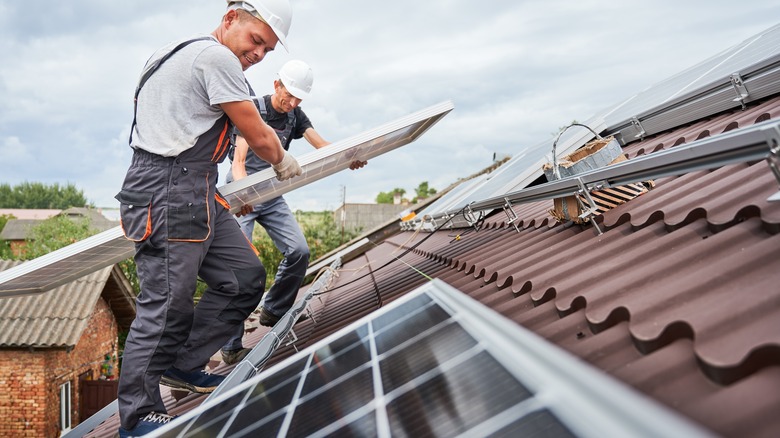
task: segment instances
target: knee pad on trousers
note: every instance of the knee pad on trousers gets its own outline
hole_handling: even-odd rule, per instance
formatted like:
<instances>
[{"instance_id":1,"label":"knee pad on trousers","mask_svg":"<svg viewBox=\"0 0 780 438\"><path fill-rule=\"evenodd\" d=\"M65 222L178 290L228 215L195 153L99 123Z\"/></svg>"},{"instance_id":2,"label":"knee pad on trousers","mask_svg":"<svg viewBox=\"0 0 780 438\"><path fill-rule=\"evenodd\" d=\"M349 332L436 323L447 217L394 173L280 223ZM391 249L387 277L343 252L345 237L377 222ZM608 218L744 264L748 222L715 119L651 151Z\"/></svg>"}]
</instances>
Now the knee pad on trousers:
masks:
<instances>
[{"instance_id":1,"label":"knee pad on trousers","mask_svg":"<svg viewBox=\"0 0 780 438\"><path fill-rule=\"evenodd\" d=\"M262 298L264 291L266 271L262 265L258 268L232 270L238 283L239 294L234 297L226 308L220 314L219 319L226 322L233 323L239 323L244 321L252 311L256 309Z\"/></svg>"},{"instance_id":2,"label":"knee pad on trousers","mask_svg":"<svg viewBox=\"0 0 780 438\"><path fill-rule=\"evenodd\" d=\"M294 248L285 255L288 264L293 266L298 265L304 265L308 268L308 263L310 256L310 251L308 245L304 245L298 248Z\"/></svg>"}]
</instances>

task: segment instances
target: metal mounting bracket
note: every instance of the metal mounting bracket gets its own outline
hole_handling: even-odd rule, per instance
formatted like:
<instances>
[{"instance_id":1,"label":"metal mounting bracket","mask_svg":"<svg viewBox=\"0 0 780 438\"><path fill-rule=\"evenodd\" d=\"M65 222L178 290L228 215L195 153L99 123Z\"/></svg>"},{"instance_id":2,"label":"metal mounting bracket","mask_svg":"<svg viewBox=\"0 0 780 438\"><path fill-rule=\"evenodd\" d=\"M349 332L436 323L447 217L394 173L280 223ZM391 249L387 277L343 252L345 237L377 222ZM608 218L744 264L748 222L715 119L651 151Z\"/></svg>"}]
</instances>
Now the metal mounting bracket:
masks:
<instances>
[{"instance_id":1,"label":"metal mounting bracket","mask_svg":"<svg viewBox=\"0 0 780 438\"><path fill-rule=\"evenodd\" d=\"M464 218L468 223L469 225L474 227L475 231L479 231L477 224L479 220L475 215L470 205L467 205L464 210L463 214Z\"/></svg>"},{"instance_id":2,"label":"metal mounting bracket","mask_svg":"<svg viewBox=\"0 0 780 438\"><path fill-rule=\"evenodd\" d=\"M309 318L316 324L317 322L315 318L314 319L314 315L310 308L307 306L305 309L305 311Z\"/></svg>"},{"instance_id":3,"label":"metal mounting bracket","mask_svg":"<svg viewBox=\"0 0 780 438\"><path fill-rule=\"evenodd\" d=\"M512 205L508 198L504 197L505 203L503 206L503 209L506 214L508 218L506 223L514 226L515 230L519 233L520 231L516 223L518 219L518 217L512 208Z\"/></svg>"},{"instance_id":4,"label":"metal mounting bracket","mask_svg":"<svg viewBox=\"0 0 780 438\"><path fill-rule=\"evenodd\" d=\"M575 197L580 205L581 210L584 211L578 216L582 219L588 217L590 222L591 222L599 235L604 234L594 219L598 212L597 207L591 196L588 188L578 176L576 179L580 189L577 195L581 194L585 197L589 204L590 205L585 205L579 196L575 196Z\"/></svg>"},{"instance_id":5,"label":"metal mounting bracket","mask_svg":"<svg viewBox=\"0 0 780 438\"><path fill-rule=\"evenodd\" d=\"M646 134L646 131L637 117L632 117L631 119L631 123L639 132L635 136L635 138L638 138L643 139Z\"/></svg>"},{"instance_id":6,"label":"metal mounting bracket","mask_svg":"<svg viewBox=\"0 0 780 438\"><path fill-rule=\"evenodd\" d=\"M298 352L297 345L296 347L295 342L297 342L298 338L293 329L291 327L286 337L290 340L286 343L286 347L292 345L296 352Z\"/></svg>"},{"instance_id":7,"label":"metal mounting bracket","mask_svg":"<svg viewBox=\"0 0 780 438\"><path fill-rule=\"evenodd\" d=\"M780 184L780 128L776 127L772 130L771 136L769 133L767 141L769 145L770 153L766 160L769 167L776 179L779 186ZM771 202L776 202L780 201L780 191L779 191L767 199Z\"/></svg>"},{"instance_id":8,"label":"metal mounting bracket","mask_svg":"<svg viewBox=\"0 0 780 438\"><path fill-rule=\"evenodd\" d=\"M745 98L749 97L749 93L739 73L733 73L730 78L732 85L737 95L738 96L732 100L735 102L740 102L743 110L745 110L746 108Z\"/></svg>"}]
</instances>

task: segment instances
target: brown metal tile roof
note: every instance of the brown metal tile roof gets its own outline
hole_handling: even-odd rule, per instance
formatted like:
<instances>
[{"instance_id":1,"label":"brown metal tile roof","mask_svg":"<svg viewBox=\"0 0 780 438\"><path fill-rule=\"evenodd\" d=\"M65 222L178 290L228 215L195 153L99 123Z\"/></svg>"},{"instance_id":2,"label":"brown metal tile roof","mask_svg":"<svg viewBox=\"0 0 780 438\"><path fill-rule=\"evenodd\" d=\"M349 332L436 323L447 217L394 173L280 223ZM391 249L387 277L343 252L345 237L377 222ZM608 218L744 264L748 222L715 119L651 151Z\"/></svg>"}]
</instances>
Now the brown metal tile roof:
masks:
<instances>
[{"instance_id":1,"label":"brown metal tile roof","mask_svg":"<svg viewBox=\"0 0 780 438\"><path fill-rule=\"evenodd\" d=\"M505 224L506 216L500 210L487 218L478 232L472 229L440 230L432 234L406 232L389 237L343 267L327 292L310 303L316 319L296 324L299 350L321 339L427 282L429 277L441 279L513 321L630 386L718 434L726 436L774 437L780 429L780 246L780 205L766 200L780 189L765 162L734 165L658 180L655 189L603 215L600 220L604 234L598 235L592 226L557 224L548 213L552 200L514 206L520 232ZM635 142L624 149L631 158L780 116L780 97L754 104L744 111L734 111ZM183 413L203 401L191 395L178 402L165 391L166 403L172 413ZM116 415L89 436L111 436L117 429ZM282 346L265 367L269 367L295 353L293 346ZM261 327L245 336L245 346L255 345L269 329ZM214 371L225 375L231 368L219 363Z\"/></svg>"}]
</instances>

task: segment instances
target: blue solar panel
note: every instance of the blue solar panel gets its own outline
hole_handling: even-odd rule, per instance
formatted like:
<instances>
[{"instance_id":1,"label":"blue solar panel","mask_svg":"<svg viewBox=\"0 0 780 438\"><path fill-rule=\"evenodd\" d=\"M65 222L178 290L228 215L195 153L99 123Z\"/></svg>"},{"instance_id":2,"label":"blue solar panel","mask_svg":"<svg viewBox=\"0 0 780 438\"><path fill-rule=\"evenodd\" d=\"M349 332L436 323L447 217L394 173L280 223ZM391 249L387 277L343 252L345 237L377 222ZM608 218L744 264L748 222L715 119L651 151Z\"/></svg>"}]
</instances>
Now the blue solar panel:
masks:
<instances>
[{"instance_id":1,"label":"blue solar panel","mask_svg":"<svg viewBox=\"0 0 780 438\"><path fill-rule=\"evenodd\" d=\"M559 368L566 361L556 357L548 364L540 364L532 340L527 351L512 342L519 327L503 325L500 315L473 316L487 309L466 297L449 297L460 293L435 280L387 307L304 350L172 422L152 436L200 437L205 436L287 436L300 437L389 436L410 437L433 436L522 436L549 437L600 436L664 436L669 430L644 430L641 418L659 414L655 409L639 404L635 419L613 404L599 413L597 400L616 398L615 403L623 403L632 396L614 390L612 381L605 383L587 374L576 375L594 383L594 387L610 396L586 400L578 387L561 388L561 381L542 376ZM663 417L663 424L689 436L697 436L699 429L682 427L676 418Z\"/></svg>"}]
</instances>

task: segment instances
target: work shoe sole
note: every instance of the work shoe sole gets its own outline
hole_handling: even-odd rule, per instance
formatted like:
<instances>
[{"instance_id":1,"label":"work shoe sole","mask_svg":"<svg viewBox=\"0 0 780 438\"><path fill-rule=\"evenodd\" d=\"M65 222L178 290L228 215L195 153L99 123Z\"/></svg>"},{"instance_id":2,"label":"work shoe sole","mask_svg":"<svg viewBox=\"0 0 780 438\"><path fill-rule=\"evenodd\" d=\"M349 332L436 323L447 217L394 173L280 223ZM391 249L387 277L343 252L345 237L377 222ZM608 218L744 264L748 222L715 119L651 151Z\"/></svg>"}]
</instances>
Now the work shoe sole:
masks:
<instances>
[{"instance_id":1,"label":"work shoe sole","mask_svg":"<svg viewBox=\"0 0 780 438\"><path fill-rule=\"evenodd\" d=\"M128 431L120 427L118 433L119 438L142 437L167 424L176 417L165 414L160 414L152 412L141 418L133 429Z\"/></svg>"},{"instance_id":2,"label":"work shoe sole","mask_svg":"<svg viewBox=\"0 0 780 438\"><path fill-rule=\"evenodd\" d=\"M186 390L193 393L208 394L214 391L217 387L202 387L178 380L173 379L163 376L160 381L160 384L175 389L179 389Z\"/></svg>"}]
</instances>

